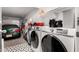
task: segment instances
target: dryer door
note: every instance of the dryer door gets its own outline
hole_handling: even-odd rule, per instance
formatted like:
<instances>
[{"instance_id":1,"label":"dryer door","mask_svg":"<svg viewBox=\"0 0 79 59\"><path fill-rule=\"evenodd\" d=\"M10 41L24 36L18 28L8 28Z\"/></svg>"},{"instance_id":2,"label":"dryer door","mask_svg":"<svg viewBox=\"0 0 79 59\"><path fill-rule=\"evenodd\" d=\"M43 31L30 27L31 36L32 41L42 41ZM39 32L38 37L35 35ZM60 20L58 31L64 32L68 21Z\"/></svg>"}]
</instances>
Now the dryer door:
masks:
<instances>
[{"instance_id":1,"label":"dryer door","mask_svg":"<svg viewBox=\"0 0 79 59\"><path fill-rule=\"evenodd\" d=\"M39 43L39 39L37 33L34 31L32 31L31 34L31 46L32 44L33 48L37 48Z\"/></svg>"},{"instance_id":2,"label":"dryer door","mask_svg":"<svg viewBox=\"0 0 79 59\"><path fill-rule=\"evenodd\" d=\"M42 46L42 51L47 52L67 52L67 50L64 45L58 38L50 36L51 35L46 35L42 40L42 44L41 42Z\"/></svg>"}]
</instances>

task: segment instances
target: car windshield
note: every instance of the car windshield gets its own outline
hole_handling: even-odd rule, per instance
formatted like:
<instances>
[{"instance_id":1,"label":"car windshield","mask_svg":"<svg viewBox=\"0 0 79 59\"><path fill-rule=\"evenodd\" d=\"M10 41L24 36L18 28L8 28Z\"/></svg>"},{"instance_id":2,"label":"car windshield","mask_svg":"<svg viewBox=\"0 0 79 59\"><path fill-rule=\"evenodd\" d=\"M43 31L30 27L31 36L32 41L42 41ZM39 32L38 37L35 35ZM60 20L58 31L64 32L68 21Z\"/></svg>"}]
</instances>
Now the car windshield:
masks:
<instances>
[{"instance_id":1,"label":"car windshield","mask_svg":"<svg viewBox=\"0 0 79 59\"><path fill-rule=\"evenodd\" d=\"M2 25L2 29L6 29L13 28L20 28L16 25L10 24L4 24L6 25Z\"/></svg>"}]
</instances>

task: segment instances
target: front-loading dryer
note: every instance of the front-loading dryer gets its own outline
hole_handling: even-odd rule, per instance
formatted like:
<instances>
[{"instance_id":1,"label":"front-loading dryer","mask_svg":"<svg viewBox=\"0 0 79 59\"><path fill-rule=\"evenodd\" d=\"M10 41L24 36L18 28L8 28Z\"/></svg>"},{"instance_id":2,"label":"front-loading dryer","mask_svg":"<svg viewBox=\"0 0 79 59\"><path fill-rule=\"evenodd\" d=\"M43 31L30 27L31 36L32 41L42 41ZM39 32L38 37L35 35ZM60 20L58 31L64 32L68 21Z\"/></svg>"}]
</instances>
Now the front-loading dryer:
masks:
<instances>
[{"instance_id":1,"label":"front-loading dryer","mask_svg":"<svg viewBox=\"0 0 79 59\"><path fill-rule=\"evenodd\" d=\"M74 46L75 36L75 29L61 28L55 28L43 27L42 30L41 39L41 43L40 41L41 45L41 48L43 52L74 52L75 50L75 46L74 48L75 44ZM47 29L47 30L46 31L46 29Z\"/></svg>"}]
</instances>

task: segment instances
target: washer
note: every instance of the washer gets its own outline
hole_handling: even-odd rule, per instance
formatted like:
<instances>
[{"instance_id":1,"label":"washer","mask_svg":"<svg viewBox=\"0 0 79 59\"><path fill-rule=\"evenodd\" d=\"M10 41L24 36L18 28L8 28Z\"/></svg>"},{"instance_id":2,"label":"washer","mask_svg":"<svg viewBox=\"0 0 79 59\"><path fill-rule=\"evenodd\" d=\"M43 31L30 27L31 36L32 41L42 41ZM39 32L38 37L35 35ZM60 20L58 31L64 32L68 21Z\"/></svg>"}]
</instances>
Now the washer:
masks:
<instances>
[{"instance_id":1,"label":"washer","mask_svg":"<svg viewBox=\"0 0 79 59\"><path fill-rule=\"evenodd\" d=\"M74 52L75 50L75 46L74 48L75 44L74 46L75 34L75 29L59 28L55 28L43 27L41 31L42 31L41 40L40 44L41 42L41 50L44 52Z\"/></svg>"},{"instance_id":2,"label":"washer","mask_svg":"<svg viewBox=\"0 0 79 59\"><path fill-rule=\"evenodd\" d=\"M40 40L41 42L40 37L41 39L40 35L41 37L40 27L39 26L35 26L33 31L31 31L30 36L31 34L30 38L31 36L31 47L34 52L38 52L41 51L41 45Z\"/></svg>"},{"instance_id":3,"label":"washer","mask_svg":"<svg viewBox=\"0 0 79 59\"><path fill-rule=\"evenodd\" d=\"M31 41L31 47L33 51L37 52L38 50L38 52L41 51L41 42L40 44L41 40L39 39L41 39L40 35L41 37L41 30L40 32L42 26L43 27L44 26L44 22L38 21L40 22L35 22L33 28L34 26L34 30L30 33Z\"/></svg>"}]
</instances>

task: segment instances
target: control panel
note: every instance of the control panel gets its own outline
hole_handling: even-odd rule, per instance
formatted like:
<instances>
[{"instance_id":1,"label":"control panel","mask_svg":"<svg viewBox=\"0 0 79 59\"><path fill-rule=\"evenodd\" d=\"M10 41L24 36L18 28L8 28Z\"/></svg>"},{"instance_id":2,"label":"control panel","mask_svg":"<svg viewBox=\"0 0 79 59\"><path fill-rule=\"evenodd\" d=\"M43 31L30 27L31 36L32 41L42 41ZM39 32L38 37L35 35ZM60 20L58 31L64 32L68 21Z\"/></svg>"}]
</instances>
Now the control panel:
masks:
<instances>
[{"instance_id":1,"label":"control panel","mask_svg":"<svg viewBox=\"0 0 79 59\"><path fill-rule=\"evenodd\" d=\"M68 30L64 29L56 29L56 34L68 35L66 34L68 34Z\"/></svg>"},{"instance_id":2,"label":"control panel","mask_svg":"<svg viewBox=\"0 0 79 59\"><path fill-rule=\"evenodd\" d=\"M71 36L75 36L75 29L62 28L51 28L50 31L55 34L62 35Z\"/></svg>"}]
</instances>

